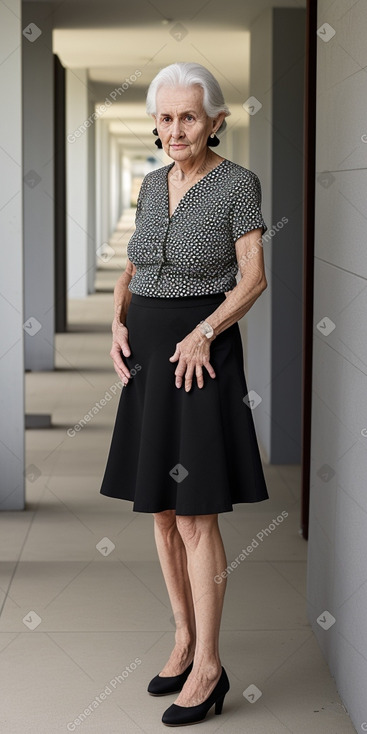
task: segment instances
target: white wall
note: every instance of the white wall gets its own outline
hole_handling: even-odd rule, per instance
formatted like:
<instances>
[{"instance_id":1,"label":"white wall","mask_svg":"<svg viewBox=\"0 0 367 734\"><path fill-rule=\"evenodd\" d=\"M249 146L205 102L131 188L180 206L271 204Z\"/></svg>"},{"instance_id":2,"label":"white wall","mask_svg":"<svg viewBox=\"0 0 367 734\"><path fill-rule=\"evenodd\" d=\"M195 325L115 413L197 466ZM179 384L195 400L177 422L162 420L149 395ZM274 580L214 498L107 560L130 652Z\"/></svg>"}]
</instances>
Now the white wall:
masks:
<instances>
[{"instance_id":1,"label":"white wall","mask_svg":"<svg viewBox=\"0 0 367 734\"><path fill-rule=\"evenodd\" d=\"M232 145L233 161L245 167L249 167L249 127L235 127L232 132Z\"/></svg>"},{"instance_id":2,"label":"white wall","mask_svg":"<svg viewBox=\"0 0 367 734\"><path fill-rule=\"evenodd\" d=\"M367 731L367 478L367 336L366 332L367 292L366 206L367 194L367 123L366 115L367 11L363 2L342 4L319 0L317 27L323 29L325 21L337 32L327 42L318 37L315 264L312 423L312 458L308 580L308 612L310 621L335 679L340 694L357 731ZM326 630L325 611L337 621Z\"/></svg>"}]
</instances>

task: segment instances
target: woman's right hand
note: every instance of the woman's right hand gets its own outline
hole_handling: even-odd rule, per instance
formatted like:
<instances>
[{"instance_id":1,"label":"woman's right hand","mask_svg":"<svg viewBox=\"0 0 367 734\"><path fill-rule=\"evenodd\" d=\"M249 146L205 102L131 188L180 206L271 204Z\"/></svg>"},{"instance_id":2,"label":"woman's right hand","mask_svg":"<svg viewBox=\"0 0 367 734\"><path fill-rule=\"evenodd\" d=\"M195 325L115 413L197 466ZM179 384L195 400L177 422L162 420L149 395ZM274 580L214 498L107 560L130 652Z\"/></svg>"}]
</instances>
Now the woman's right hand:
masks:
<instances>
[{"instance_id":1,"label":"woman's right hand","mask_svg":"<svg viewBox=\"0 0 367 734\"><path fill-rule=\"evenodd\" d=\"M128 328L114 318L112 325L113 340L110 355L114 364L114 368L124 385L127 385L130 378L130 371L123 361L121 356L121 352L126 357L130 356L131 352L128 341Z\"/></svg>"}]
</instances>

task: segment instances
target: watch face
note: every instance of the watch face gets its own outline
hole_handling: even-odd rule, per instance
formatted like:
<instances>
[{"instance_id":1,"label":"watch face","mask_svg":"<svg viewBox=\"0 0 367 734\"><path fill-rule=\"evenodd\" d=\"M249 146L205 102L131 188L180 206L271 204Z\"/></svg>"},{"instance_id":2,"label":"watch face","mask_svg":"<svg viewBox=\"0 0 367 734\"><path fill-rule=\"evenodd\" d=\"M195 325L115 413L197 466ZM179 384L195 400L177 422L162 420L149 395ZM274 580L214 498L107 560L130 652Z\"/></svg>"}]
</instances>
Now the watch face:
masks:
<instances>
[{"instance_id":1,"label":"watch face","mask_svg":"<svg viewBox=\"0 0 367 734\"><path fill-rule=\"evenodd\" d=\"M205 334L209 339L213 334L213 330L211 326L206 322L204 322L201 326L204 335Z\"/></svg>"},{"instance_id":2,"label":"watch face","mask_svg":"<svg viewBox=\"0 0 367 734\"><path fill-rule=\"evenodd\" d=\"M202 334L208 338L210 338L213 336L214 332L213 328L210 325L210 324L203 320L198 324L198 326Z\"/></svg>"}]
</instances>

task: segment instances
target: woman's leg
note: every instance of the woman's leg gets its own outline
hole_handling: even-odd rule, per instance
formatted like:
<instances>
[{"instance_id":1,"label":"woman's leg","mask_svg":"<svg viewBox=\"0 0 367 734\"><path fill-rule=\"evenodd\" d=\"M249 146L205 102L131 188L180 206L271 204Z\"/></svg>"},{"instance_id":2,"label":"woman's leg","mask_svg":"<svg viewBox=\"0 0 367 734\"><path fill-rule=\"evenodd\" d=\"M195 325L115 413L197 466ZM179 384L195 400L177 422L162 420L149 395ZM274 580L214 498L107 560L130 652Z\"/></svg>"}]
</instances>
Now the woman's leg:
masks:
<instances>
[{"instance_id":1,"label":"woman's leg","mask_svg":"<svg viewBox=\"0 0 367 734\"><path fill-rule=\"evenodd\" d=\"M211 515L185 516L176 516L176 524L185 546L188 562L188 573L191 585L195 613L196 631L196 645L193 669L174 704L185 706L195 706L202 702L210 695L221 675L221 664L219 654L219 635L224 596L226 585L226 579L222 578L221 583L216 583L215 579L226 567L227 563L223 543L218 524L218 514Z\"/></svg>"},{"instance_id":2,"label":"woman's leg","mask_svg":"<svg viewBox=\"0 0 367 734\"><path fill-rule=\"evenodd\" d=\"M185 547L176 525L176 515L174 510L169 510L154 514L154 534L159 558L171 604L176 624L175 647L166 665L159 674L161 677L179 675L184 671L193 659L195 648L195 619L191 588L187 570L187 559Z\"/></svg>"}]
</instances>

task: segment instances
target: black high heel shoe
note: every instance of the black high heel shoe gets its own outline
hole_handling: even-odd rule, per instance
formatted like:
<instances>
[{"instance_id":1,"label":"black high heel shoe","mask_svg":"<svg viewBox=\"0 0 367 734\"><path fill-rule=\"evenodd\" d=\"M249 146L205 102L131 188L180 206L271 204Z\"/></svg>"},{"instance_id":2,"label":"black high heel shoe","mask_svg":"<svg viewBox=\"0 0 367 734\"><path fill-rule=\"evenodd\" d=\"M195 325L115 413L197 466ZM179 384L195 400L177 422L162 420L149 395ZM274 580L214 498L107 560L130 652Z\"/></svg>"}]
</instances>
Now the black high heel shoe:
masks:
<instances>
[{"instance_id":1,"label":"black high heel shoe","mask_svg":"<svg viewBox=\"0 0 367 734\"><path fill-rule=\"evenodd\" d=\"M150 682L147 689L149 694L155 696L166 695L172 693L179 692L182 688L189 674L191 673L193 662L191 662L187 669L180 675L168 677L155 676Z\"/></svg>"},{"instance_id":2,"label":"black high heel shoe","mask_svg":"<svg viewBox=\"0 0 367 734\"><path fill-rule=\"evenodd\" d=\"M215 714L221 714L225 696L230 687L228 677L223 666L221 676L213 691L205 701L198 705L190 707L185 707L173 704L165 711L162 717L162 722L168 726L178 726L198 723L204 720L210 708L215 704Z\"/></svg>"}]
</instances>

